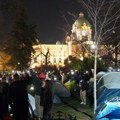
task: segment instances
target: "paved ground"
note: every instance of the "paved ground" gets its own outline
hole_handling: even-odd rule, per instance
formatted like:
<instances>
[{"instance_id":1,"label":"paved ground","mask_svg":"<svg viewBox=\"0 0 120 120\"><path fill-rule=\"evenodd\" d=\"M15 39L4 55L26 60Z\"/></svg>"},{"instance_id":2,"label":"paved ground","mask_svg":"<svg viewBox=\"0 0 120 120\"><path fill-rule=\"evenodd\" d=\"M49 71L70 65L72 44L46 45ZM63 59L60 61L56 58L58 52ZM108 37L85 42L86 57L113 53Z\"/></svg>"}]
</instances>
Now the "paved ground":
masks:
<instances>
[{"instance_id":1,"label":"paved ground","mask_svg":"<svg viewBox=\"0 0 120 120\"><path fill-rule=\"evenodd\" d=\"M64 113L68 116L69 114L75 117L76 115L76 119L79 120L92 120L93 114L93 108L88 105L89 103L86 105L81 105L79 100L69 97L70 98L62 98L62 103L60 104L54 104L53 107L52 112L54 113L58 111L60 111Z\"/></svg>"}]
</instances>

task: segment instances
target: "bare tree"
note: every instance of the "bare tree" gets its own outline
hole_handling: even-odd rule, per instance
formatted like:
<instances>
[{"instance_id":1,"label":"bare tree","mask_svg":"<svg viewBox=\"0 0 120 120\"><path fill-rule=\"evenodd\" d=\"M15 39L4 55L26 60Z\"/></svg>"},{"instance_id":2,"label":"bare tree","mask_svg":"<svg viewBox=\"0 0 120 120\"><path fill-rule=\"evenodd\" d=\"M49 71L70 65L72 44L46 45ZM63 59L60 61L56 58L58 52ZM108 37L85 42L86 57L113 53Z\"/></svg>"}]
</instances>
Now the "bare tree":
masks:
<instances>
[{"instance_id":1,"label":"bare tree","mask_svg":"<svg viewBox=\"0 0 120 120\"><path fill-rule=\"evenodd\" d=\"M87 14L91 23L93 32L93 41L95 42L95 46L94 57L95 58L94 63L94 114L96 110L97 103L96 98L97 100L96 87L96 75L97 63L98 51L100 47L100 45L106 44L110 42L114 41L115 37L114 39L111 39L111 35L113 32L114 31L120 27L120 26L116 26L116 22L117 24L119 17L120 19L120 1L118 0L77 0L83 7ZM118 43L119 44L120 40Z\"/></svg>"},{"instance_id":2,"label":"bare tree","mask_svg":"<svg viewBox=\"0 0 120 120\"><path fill-rule=\"evenodd\" d=\"M47 67L48 63L48 60L50 52L49 53L49 48L48 48L46 53L43 53L41 50L41 54L45 57L45 64Z\"/></svg>"},{"instance_id":3,"label":"bare tree","mask_svg":"<svg viewBox=\"0 0 120 120\"><path fill-rule=\"evenodd\" d=\"M38 41L37 41L39 45L39 49L38 54L34 55L31 56L34 62L32 63L37 62L37 58L41 55L43 55L45 59L45 62L44 60L46 67L48 64L50 56L50 51L48 47L45 52L44 50L43 52L41 45L42 44ZM42 59L41 60L42 62Z\"/></svg>"}]
</instances>

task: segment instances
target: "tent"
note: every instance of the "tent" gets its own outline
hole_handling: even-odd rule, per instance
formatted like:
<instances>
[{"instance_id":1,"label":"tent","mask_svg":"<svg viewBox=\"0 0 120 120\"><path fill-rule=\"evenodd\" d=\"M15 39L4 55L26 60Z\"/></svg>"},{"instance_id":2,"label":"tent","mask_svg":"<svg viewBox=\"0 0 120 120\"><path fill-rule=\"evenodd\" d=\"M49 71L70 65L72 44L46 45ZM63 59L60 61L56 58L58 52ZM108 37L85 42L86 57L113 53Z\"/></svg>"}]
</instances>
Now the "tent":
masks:
<instances>
[{"instance_id":1,"label":"tent","mask_svg":"<svg viewBox=\"0 0 120 120\"><path fill-rule=\"evenodd\" d=\"M55 82L53 85L54 89L55 96L56 95L59 97L70 97L71 95L70 91L62 84L60 83L62 82L56 81Z\"/></svg>"},{"instance_id":2,"label":"tent","mask_svg":"<svg viewBox=\"0 0 120 120\"><path fill-rule=\"evenodd\" d=\"M71 95L70 91L65 87L58 81L55 81L53 84L54 93L53 102L53 103L57 104L55 103L61 103L61 98L64 97L70 97ZM35 99L33 95L29 93L28 95L29 99L29 103L30 103L33 110L34 112L35 110Z\"/></svg>"},{"instance_id":3,"label":"tent","mask_svg":"<svg viewBox=\"0 0 120 120\"><path fill-rule=\"evenodd\" d=\"M56 104L62 103L61 99L56 95L54 95L53 99L53 103Z\"/></svg>"},{"instance_id":4,"label":"tent","mask_svg":"<svg viewBox=\"0 0 120 120\"><path fill-rule=\"evenodd\" d=\"M36 115L36 111L35 100L34 96L33 96L29 93L28 92L29 104L29 109L30 115L33 115L31 116Z\"/></svg>"},{"instance_id":5,"label":"tent","mask_svg":"<svg viewBox=\"0 0 120 120\"><path fill-rule=\"evenodd\" d=\"M74 80L70 80L68 81L63 85L68 89L69 90L70 90L76 85Z\"/></svg>"},{"instance_id":6,"label":"tent","mask_svg":"<svg viewBox=\"0 0 120 120\"><path fill-rule=\"evenodd\" d=\"M103 75L107 73L107 72L102 71L98 73L97 74L97 79L100 79Z\"/></svg>"},{"instance_id":7,"label":"tent","mask_svg":"<svg viewBox=\"0 0 120 120\"><path fill-rule=\"evenodd\" d=\"M96 119L94 120L120 120L120 72L109 72L105 74L97 81L97 103L96 116L95 114Z\"/></svg>"}]
</instances>

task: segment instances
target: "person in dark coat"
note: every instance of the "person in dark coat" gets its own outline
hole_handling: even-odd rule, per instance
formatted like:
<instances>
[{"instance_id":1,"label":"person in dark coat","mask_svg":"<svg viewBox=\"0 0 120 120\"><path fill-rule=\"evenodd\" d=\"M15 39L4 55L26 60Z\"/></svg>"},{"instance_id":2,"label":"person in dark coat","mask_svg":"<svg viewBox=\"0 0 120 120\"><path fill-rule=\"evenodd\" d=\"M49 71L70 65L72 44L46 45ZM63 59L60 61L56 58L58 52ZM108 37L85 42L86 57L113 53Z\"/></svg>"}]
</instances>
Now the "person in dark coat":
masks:
<instances>
[{"instance_id":1,"label":"person in dark coat","mask_svg":"<svg viewBox=\"0 0 120 120\"><path fill-rule=\"evenodd\" d=\"M41 97L41 89L43 77L42 79L38 78L38 77L35 72L31 69L30 68L30 73L33 80L33 83L35 88L34 92L35 96L35 101L36 111L36 115L37 119L39 119L43 118L43 107L40 103Z\"/></svg>"},{"instance_id":2,"label":"person in dark coat","mask_svg":"<svg viewBox=\"0 0 120 120\"><path fill-rule=\"evenodd\" d=\"M30 76L27 75L29 74L24 74L24 76L21 80L18 74L17 73L13 75L15 81L12 84L11 82L9 93L10 97L9 95L9 100L10 104L13 114L13 119L16 120L28 120L29 110L28 96L27 89L28 84L30 84L32 80Z\"/></svg>"},{"instance_id":3,"label":"person in dark coat","mask_svg":"<svg viewBox=\"0 0 120 120\"><path fill-rule=\"evenodd\" d=\"M43 120L46 120L50 118L51 111L53 102L53 93L52 84L53 84L51 80L46 80L46 86L45 84L44 94L43 107Z\"/></svg>"},{"instance_id":4,"label":"person in dark coat","mask_svg":"<svg viewBox=\"0 0 120 120\"><path fill-rule=\"evenodd\" d=\"M8 96L9 92L9 85L10 84L6 83L6 79L5 75L2 79L1 83L0 84L0 120L3 120L3 117L8 114L8 108L9 94Z\"/></svg>"},{"instance_id":5,"label":"person in dark coat","mask_svg":"<svg viewBox=\"0 0 120 120\"><path fill-rule=\"evenodd\" d=\"M82 104L86 104L86 97L87 85L87 81L86 81L84 76L81 77L83 78L79 81L80 91L80 98L82 102L80 103Z\"/></svg>"},{"instance_id":6,"label":"person in dark coat","mask_svg":"<svg viewBox=\"0 0 120 120\"><path fill-rule=\"evenodd\" d=\"M79 85L80 75L81 74L77 71L78 72L75 72L73 80L75 80L75 82L78 86Z\"/></svg>"},{"instance_id":7,"label":"person in dark coat","mask_svg":"<svg viewBox=\"0 0 120 120\"><path fill-rule=\"evenodd\" d=\"M46 82L46 80L42 81L41 91L40 96L40 105L43 106L44 102L44 94Z\"/></svg>"}]
</instances>

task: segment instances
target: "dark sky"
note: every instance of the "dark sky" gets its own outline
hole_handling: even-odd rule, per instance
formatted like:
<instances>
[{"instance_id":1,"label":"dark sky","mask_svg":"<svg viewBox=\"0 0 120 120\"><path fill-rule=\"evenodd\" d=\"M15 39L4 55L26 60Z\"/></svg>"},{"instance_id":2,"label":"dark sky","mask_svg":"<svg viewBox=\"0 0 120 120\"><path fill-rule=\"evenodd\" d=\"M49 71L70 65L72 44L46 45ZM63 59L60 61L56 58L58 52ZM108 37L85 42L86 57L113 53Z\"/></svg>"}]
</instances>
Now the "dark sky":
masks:
<instances>
[{"instance_id":1,"label":"dark sky","mask_svg":"<svg viewBox=\"0 0 120 120\"><path fill-rule=\"evenodd\" d=\"M71 28L70 28L76 19L74 18L73 20L73 16L69 15L68 12L72 13L78 17L80 12L82 11L81 9L81 5L74 0L0 0L0 41L3 41L9 38L9 34L7 34L11 32L14 23L14 19L17 14L19 10L20 5L25 5L26 14L28 19L29 23L38 26L36 27L36 31L38 34L38 38L41 43L54 43L58 41L65 42L65 38L66 32L71 32ZM66 23L65 18L63 18L63 15L66 16L67 21ZM25 2L25 4L21 4L23 3L21 1ZM65 29L66 31L62 30Z\"/></svg>"},{"instance_id":2,"label":"dark sky","mask_svg":"<svg viewBox=\"0 0 120 120\"><path fill-rule=\"evenodd\" d=\"M75 0L27 0L26 7L27 12L30 23L37 25L37 32L39 36L39 41L42 43L54 43L59 40L59 41L63 42L66 32L60 29L64 28L67 24L64 18L63 19L62 15L66 15L66 17L70 25L74 22L73 17L67 14L68 11L76 14L77 15L79 14L81 7L80 9L80 4L76 3ZM68 32L70 30L69 28Z\"/></svg>"}]
</instances>

